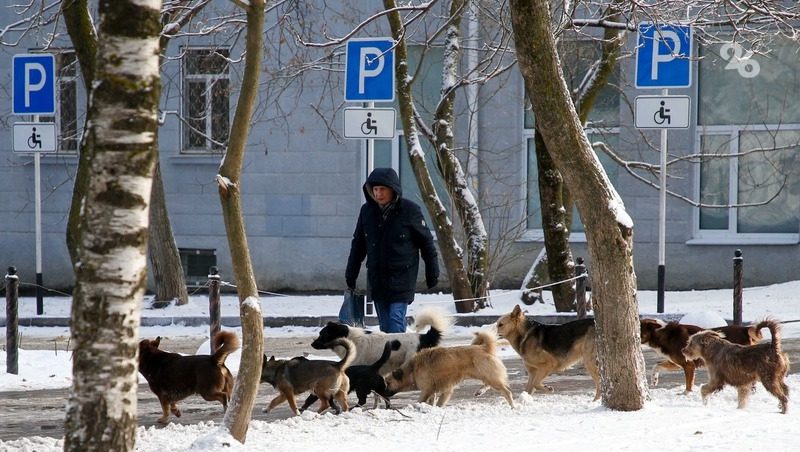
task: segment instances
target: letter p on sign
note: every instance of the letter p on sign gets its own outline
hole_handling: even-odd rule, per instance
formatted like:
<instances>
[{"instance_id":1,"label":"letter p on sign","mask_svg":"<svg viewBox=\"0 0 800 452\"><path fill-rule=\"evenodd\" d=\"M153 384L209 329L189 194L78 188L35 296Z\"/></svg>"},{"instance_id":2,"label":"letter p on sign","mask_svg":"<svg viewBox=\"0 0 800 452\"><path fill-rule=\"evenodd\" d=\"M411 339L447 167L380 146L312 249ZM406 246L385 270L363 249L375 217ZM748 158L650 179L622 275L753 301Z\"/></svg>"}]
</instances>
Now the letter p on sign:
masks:
<instances>
[{"instance_id":1,"label":"letter p on sign","mask_svg":"<svg viewBox=\"0 0 800 452\"><path fill-rule=\"evenodd\" d=\"M13 56L12 73L12 95L13 99L12 113L18 115L55 115L55 57L51 54L21 54Z\"/></svg>"}]
</instances>

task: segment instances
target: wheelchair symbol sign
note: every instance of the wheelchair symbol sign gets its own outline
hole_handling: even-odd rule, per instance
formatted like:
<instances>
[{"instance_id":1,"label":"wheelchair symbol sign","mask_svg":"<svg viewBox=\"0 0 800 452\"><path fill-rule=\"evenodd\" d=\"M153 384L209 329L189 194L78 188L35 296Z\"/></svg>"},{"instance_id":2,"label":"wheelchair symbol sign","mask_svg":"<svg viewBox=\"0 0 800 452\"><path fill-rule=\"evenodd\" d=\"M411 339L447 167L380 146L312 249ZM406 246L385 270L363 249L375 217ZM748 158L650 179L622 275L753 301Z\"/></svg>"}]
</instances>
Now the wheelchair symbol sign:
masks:
<instances>
[{"instance_id":1,"label":"wheelchair symbol sign","mask_svg":"<svg viewBox=\"0 0 800 452\"><path fill-rule=\"evenodd\" d=\"M690 115L690 101L689 96L637 96L635 100L635 127L641 129L689 128Z\"/></svg>"},{"instance_id":2,"label":"wheelchair symbol sign","mask_svg":"<svg viewBox=\"0 0 800 452\"><path fill-rule=\"evenodd\" d=\"M395 137L395 110L392 108L346 108L344 111L344 138L362 139L366 138L381 139L390 139Z\"/></svg>"},{"instance_id":3,"label":"wheelchair symbol sign","mask_svg":"<svg viewBox=\"0 0 800 452\"><path fill-rule=\"evenodd\" d=\"M51 123L29 122L18 122L13 125L13 148L14 152L27 153L45 153L57 151L56 140L56 131L55 124Z\"/></svg>"}]
</instances>

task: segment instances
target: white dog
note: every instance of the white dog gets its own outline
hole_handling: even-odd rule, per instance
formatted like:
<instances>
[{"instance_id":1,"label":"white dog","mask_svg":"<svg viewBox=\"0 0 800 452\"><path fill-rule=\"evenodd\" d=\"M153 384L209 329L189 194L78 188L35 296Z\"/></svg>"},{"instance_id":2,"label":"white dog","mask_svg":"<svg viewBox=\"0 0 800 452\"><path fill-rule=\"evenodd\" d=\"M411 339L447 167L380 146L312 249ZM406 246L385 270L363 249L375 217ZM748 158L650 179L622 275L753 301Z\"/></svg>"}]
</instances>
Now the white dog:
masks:
<instances>
[{"instance_id":1,"label":"white dog","mask_svg":"<svg viewBox=\"0 0 800 452\"><path fill-rule=\"evenodd\" d=\"M387 341L396 340L400 341L400 348L393 352L388 360L381 368L379 372L385 374L401 366L413 356L418 350L438 346L444 334L454 322L440 310L428 308L416 315L415 332L393 333L374 332L336 322L329 322L320 332L318 336L311 344L314 349L327 349L326 344L337 338L348 338L355 344L357 352L353 365L368 365L377 361L381 356ZM340 347L336 347L332 350L341 357L346 351ZM419 332L427 326L431 327L424 333Z\"/></svg>"}]
</instances>

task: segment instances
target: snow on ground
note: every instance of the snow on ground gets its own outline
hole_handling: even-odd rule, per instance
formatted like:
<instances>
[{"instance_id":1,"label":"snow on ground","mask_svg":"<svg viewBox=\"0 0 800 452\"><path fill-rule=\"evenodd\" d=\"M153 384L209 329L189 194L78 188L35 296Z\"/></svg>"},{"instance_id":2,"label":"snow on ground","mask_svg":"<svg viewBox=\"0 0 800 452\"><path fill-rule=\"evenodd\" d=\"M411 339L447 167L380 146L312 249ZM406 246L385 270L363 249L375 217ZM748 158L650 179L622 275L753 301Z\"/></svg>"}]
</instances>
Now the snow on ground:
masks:
<instances>
[{"instance_id":1,"label":"snow on ground","mask_svg":"<svg viewBox=\"0 0 800 452\"><path fill-rule=\"evenodd\" d=\"M138 428L137 449L141 451L203 451L228 450L255 451L340 450L344 451L379 450L473 451L478 450L529 451L534 448L565 451L582 449L623 451L746 450L794 451L800 449L800 429L794 401L790 402L789 415L779 415L776 400L759 387L746 410L736 410L736 393L730 387L712 397L708 405L703 405L698 394L683 395L680 388L650 389L650 399L643 410L632 412L614 412L580 394L515 394L516 408L512 409L492 390L479 401L455 399L444 409L416 403L396 410L356 410L340 415L310 413L274 422L252 421L245 446L219 431L219 425L212 422L184 426L173 424L163 428ZM5 374L5 353L0 353L0 391L67 387L71 383L69 354L63 348L70 332L64 327L33 328L21 327L20 376ZM800 320L800 280L788 283L744 289L743 320L754 321L769 315L783 321ZM709 290L666 293L665 311L704 323L732 317L732 290ZM266 317L338 315L341 296L270 296L261 299L263 312ZM189 305L142 311L145 317L205 316L208 312L206 296L193 296ZM61 440L43 437L33 437L0 443L0 450L53 451L63 449ZM183 326L177 325L141 328L140 336L207 336L208 328ZM479 311L482 316L508 313L519 300L517 291L492 291L492 307ZM409 315L426 306L436 306L454 315L454 305L447 295L419 295L409 311ZM69 317L70 298L45 298L45 317ZM318 328L288 326L265 329L265 336L314 336ZM638 295L640 314L656 314L656 292L640 291ZM27 337L54 338L54 350L24 350ZM554 314L553 303L545 292L545 304L523 305L529 314ZM223 296L222 316L237 316L237 299L231 296ZM19 317L35 317L35 300L22 298ZM784 324L783 337L800 338L800 322ZM791 374L787 380L792 395L800 393L800 374ZM475 328L455 327L453 333L466 339ZM238 357L230 356L228 367L238 368ZM501 355L514 356L508 347Z\"/></svg>"}]
</instances>

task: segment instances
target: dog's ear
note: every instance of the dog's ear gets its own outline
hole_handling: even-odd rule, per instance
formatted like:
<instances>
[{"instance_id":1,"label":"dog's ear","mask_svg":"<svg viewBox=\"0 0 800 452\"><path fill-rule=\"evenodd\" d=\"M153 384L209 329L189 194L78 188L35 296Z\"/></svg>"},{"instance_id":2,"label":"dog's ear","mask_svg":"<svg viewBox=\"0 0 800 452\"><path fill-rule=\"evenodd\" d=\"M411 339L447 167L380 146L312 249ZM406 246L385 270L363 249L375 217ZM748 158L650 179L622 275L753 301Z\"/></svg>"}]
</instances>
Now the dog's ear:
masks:
<instances>
[{"instance_id":1,"label":"dog's ear","mask_svg":"<svg viewBox=\"0 0 800 452\"><path fill-rule=\"evenodd\" d=\"M404 373L402 368L398 368L393 371L391 375L394 379L398 381L402 381L403 379Z\"/></svg>"},{"instance_id":2,"label":"dog's ear","mask_svg":"<svg viewBox=\"0 0 800 452\"><path fill-rule=\"evenodd\" d=\"M522 316L522 311L519 305L515 305L515 306L512 311L511 314L512 317L517 317Z\"/></svg>"},{"instance_id":3,"label":"dog's ear","mask_svg":"<svg viewBox=\"0 0 800 452\"><path fill-rule=\"evenodd\" d=\"M270 357L268 361L271 362L275 361L275 357L274 355ZM266 358L266 355L265 356Z\"/></svg>"},{"instance_id":4,"label":"dog's ear","mask_svg":"<svg viewBox=\"0 0 800 452\"><path fill-rule=\"evenodd\" d=\"M161 337L159 335L151 344L157 348L160 346Z\"/></svg>"}]
</instances>

